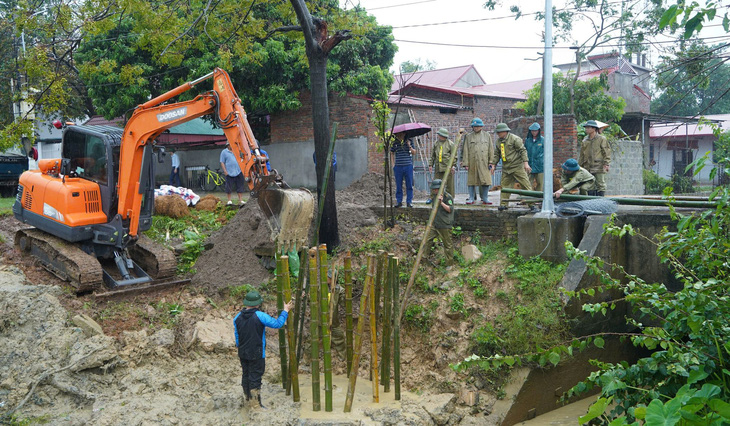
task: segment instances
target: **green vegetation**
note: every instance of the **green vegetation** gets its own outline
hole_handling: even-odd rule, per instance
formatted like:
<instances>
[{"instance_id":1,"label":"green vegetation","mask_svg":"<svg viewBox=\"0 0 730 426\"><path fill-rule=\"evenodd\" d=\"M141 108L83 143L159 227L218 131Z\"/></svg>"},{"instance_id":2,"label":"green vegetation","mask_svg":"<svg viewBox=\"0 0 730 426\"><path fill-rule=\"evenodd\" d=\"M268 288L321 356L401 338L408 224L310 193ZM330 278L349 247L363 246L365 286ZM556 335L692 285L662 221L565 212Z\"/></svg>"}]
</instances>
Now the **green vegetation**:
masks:
<instances>
[{"instance_id":1,"label":"green vegetation","mask_svg":"<svg viewBox=\"0 0 730 426\"><path fill-rule=\"evenodd\" d=\"M616 123L623 116L626 103L623 98L614 99L608 93L608 78L606 74L586 81L577 80L573 91L574 97L574 107L576 119L579 124L591 119L598 120L608 123ZM553 101L555 114L565 114L570 113L571 103L571 92L570 88L573 78L573 74L565 75L556 72L553 76ZM538 103L540 96L540 83L537 83L534 87L525 92L527 97L525 101L517 103L515 107L525 109L527 115L536 115ZM605 131L611 134L616 134L619 130L618 125L613 124Z\"/></svg>"},{"instance_id":2,"label":"green vegetation","mask_svg":"<svg viewBox=\"0 0 730 426\"><path fill-rule=\"evenodd\" d=\"M5 198L0 198L0 217L7 216L11 216L12 214L12 207L15 201L15 197L7 197Z\"/></svg>"},{"instance_id":3,"label":"green vegetation","mask_svg":"<svg viewBox=\"0 0 730 426\"><path fill-rule=\"evenodd\" d=\"M466 317L468 314L465 304L464 295L461 293L457 293L451 297L449 305L450 312L456 313L460 313Z\"/></svg>"},{"instance_id":4,"label":"green vegetation","mask_svg":"<svg viewBox=\"0 0 730 426\"><path fill-rule=\"evenodd\" d=\"M599 276L602 286L565 293L571 297L592 296L612 290L622 293L618 299L584 304L583 310L593 315L607 315L620 300L631 303L635 316L626 318L627 323L638 331L631 333L617 333L650 354L633 362L610 363L593 362L599 368L567 393L566 398L600 387L600 395L587 414L578 420L582 424L589 422L616 425L664 424L709 425L730 424L730 327L726 324L730 314L730 233L730 186L719 186L712 193L709 199L717 201L716 209L683 214L670 207L670 214L677 223L677 231L664 230L657 236L644 236L630 225L616 226L613 217L603 232L617 238L629 237L656 244L659 259L668 264L684 288L672 293L661 283L648 283L638 277L627 273L621 266L607 264L602 259L589 257L566 242L570 256L585 262L591 273ZM596 335L575 339L569 343L515 355L482 357L473 356L453 367L459 371L475 366L492 371L524 362L556 365L564 358L591 345L603 349L606 335ZM706 155L691 164L697 174L708 160ZM730 158L717 156L718 167L729 167ZM717 169L712 169L710 177L716 177Z\"/></svg>"},{"instance_id":5,"label":"green vegetation","mask_svg":"<svg viewBox=\"0 0 730 426\"><path fill-rule=\"evenodd\" d=\"M191 210L188 216L178 219L157 215L153 217L152 227L146 233L150 238L169 246L181 241L184 250L178 259L178 274L194 273L194 265L198 257L204 250L204 241L209 234L221 228L235 215L236 211L220 206L215 212Z\"/></svg>"},{"instance_id":6,"label":"green vegetation","mask_svg":"<svg viewBox=\"0 0 730 426\"><path fill-rule=\"evenodd\" d=\"M438 302L433 301L427 306L423 306L419 304L410 304L405 310L403 318L406 325L412 328L420 331L424 333L428 333L433 325L435 311L438 307Z\"/></svg>"},{"instance_id":7,"label":"green vegetation","mask_svg":"<svg viewBox=\"0 0 730 426\"><path fill-rule=\"evenodd\" d=\"M658 174L651 170L643 169L643 181L645 188L645 194L663 194L664 189L671 186L671 182L667 179L660 177Z\"/></svg>"}]
</instances>

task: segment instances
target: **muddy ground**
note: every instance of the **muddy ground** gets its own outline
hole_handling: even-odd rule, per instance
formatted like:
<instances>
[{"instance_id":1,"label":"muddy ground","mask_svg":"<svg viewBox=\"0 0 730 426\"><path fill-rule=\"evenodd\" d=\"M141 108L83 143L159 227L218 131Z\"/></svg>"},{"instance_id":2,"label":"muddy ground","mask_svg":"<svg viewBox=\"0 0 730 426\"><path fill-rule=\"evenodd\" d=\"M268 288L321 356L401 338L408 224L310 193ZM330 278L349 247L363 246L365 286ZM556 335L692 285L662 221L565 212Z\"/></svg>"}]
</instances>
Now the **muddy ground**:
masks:
<instances>
[{"instance_id":1,"label":"muddy ground","mask_svg":"<svg viewBox=\"0 0 730 426\"><path fill-rule=\"evenodd\" d=\"M458 375L448 366L470 355L469 338L477 320L496 316L502 309L498 303L487 303L454 284L459 271L426 267L429 284L441 290L433 294L413 291L412 303L434 307L433 325L428 332L404 326L402 341L402 376L404 393L402 401L396 402L380 388L382 404L368 402L369 349L364 347L358 382L365 390L356 398L352 414L344 415L338 397L345 385L336 386L334 413L311 413L311 389L302 384L302 403L294 403L281 387L277 332L267 330L267 369L263 387L264 403L271 408L264 412L251 412L242 405L239 362L236 356L231 319L241 307L230 295L231 285L252 284L270 292L265 283L273 276L249 250L232 250L227 247L252 247L268 229L251 204L236 215L225 228L210 237L213 247L201 256L191 285L132 298L102 301L92 295L76 296L71 288L30 259L22 258L12 249L12 235L19 225L12 217L0 218L2 262L0 273L0 415L3 422L28 420L67 425L220 424L497 424L499 416L491 411L497 397L482 377ZM377 175L366 175L359 184L360 192L352 190L339 194L338 213L345 247L356 248L369 241L383 240L383 226L358 200L378 201ZM403 222L388 231L389 249L403 258L414 257L423 227ZM502 260L474 273L484 282L491 282L491 293L506 289L510 282L498 278ZM467 319L448 310L449 297L464 292L466 310L478 314ZM308 383L309 361L306 347L300 369L303 384ZM345 373L344 362L335 355L334 372L341 384ZM362 253L354 259L356 270L366 257ZM270 302L264 309L275 315Z\"/></svg>"}]
</instances>

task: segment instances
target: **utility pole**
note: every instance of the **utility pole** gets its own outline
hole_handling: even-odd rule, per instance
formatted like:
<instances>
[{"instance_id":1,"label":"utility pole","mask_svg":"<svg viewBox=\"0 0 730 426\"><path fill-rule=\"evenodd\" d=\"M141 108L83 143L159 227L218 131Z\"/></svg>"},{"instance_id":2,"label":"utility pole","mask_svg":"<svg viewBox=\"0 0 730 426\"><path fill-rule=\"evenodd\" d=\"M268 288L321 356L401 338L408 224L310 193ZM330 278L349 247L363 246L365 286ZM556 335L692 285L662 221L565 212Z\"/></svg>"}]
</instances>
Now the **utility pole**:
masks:
<instances>
[{"instance_id":1,"label":"utility pole","mask_svg":"<svg viewBox=\"0 0 730 426\"><path fill-rule=\"evenodd\" d=\"M553 88L552 82L553 80L552 69L552 31L553 23L552 0L545 0L545 52L543 56L543 86L545 95L544 116L545 137L544 152L544 161L543 200L541 212L537 215L546 216L554 216L553 185Z\"/></svg>"}]
</instances>

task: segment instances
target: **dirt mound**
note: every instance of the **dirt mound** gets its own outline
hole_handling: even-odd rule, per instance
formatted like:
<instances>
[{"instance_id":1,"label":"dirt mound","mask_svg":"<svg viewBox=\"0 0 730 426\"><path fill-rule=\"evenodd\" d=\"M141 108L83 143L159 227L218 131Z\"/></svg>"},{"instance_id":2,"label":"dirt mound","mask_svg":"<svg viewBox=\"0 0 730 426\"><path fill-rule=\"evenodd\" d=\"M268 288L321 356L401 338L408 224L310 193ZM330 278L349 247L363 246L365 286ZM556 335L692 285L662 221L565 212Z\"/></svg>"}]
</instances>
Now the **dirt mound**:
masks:
<instances>
[{"instance_id":1,"label":"dirt mound","mask_svg":"<svg viewBox=\"0 0 730 426\"><path fill-rule=\"evenodd\" d=\"M245 204L225 226L211 235L206 242L214 244L212 248L203 252L195 263L196 273L191 282L197 287L215 290L229 286L239 286L245 284L249 284L257 287L266 282L273 276L262 264L259 258L254 252L256 248L273 245L271 238L271 231L257 204L254 202Z\"/></svg>"},{"instance_id":2,"label":"dirt mound","mask_svg":"<svg viewBox=\"0 0 730 426\"><path fill-rule=\"evenodd\" d=\"M187 216L189 212L186 202L180 197L176 195L163 195L155 198L155 214L168 216L174 218L181 218Z\"/></svg>"},{"instance_id":3,"label":"dirt mound","mask_svg":"<svg viewBox=\"0 0 730 426\"><path fill-rule=\"evenodd\" d=\"M216 206L222 201L219 198L213 195L209 194L201 198L199 202L196 204L195 208L198 210L215 211Z\"/></svg>"}]
</instances>

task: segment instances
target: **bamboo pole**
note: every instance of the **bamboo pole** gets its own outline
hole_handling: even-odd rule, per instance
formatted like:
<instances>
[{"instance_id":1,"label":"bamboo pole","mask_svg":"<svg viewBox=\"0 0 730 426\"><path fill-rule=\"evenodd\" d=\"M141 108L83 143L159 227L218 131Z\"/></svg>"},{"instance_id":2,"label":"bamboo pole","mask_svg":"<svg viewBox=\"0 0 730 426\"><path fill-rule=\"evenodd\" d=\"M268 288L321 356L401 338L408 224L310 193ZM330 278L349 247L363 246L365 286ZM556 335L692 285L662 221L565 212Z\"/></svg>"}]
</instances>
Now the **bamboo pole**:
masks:
<instances>
[{"instance_id":1,"label":"bamboo pole","mask_svg":"<svg viewBox=\"0 0 730 426\"><path fill-rule=\"evenodd\" d=\"M282 386L286 391L286 395L290 395L290 390L288 386L288 374L287 365L288 365L286 349L286 337L284 328L280 328L278 331L280 359L281 367ZM283 297L283 280L284 274L288 275L288 270L284 271L281 256L277 254L276 259L277 268L276 272L277 282L277 308L278 312L282 311L284 306Z\"/></svg>"},{"instance_id":2,"label":"bamboo pole","mask_svg":"<svg viewBox=\"0 0 730 426\"><path fill-rule=\"evenodd\" d=\"M369 254L367 264L367 275L364 284L363 290L360 301L360 308L357 329L354 335L354 341L352 366L349 375L348 389L344 408L344 412L351 412L359 365L360 355L362 344L362 337L365 320L369 290L374 280L375 264L375 256Z\"/></svg>"},{"instance_id":3,"label":"bamboo pole","mask_svg":"<svg viewBox=\"0 0 730 426\"><path fill-rule=\"evenodd\" d=\"M395 395L395 400L400 400L400 327L399 298L400 290L399 267L399 258L394 256L393 261L394 275L393 284L393 317L394 321L393 336L393 372Z\"/></svg>"},{"instance_id":4,"label":"bamboo pole","mask_svg":"<svg viewBox=\"0 0 730 426\"><path fill-rule=\"evenodd\" d=\"M320 282L320 304L321 308L320 312L321 318L320 322L322 339L324 368L325 394L325 412L332 412L333 389L332 382L331 347L330 322L329 319L329 300L332 296L329 293L329 287L327 284L327 247L324 243L318 246L319 260Z\"/></svg>"},{"instance_id":5,"label":"bamboo pole","mask_svg":"<svg viewBox=\"0 0 730 426\"><path fill-rule=\"evenodd\" d=\"M352 277L351 254L349 250L345 256L344 260L345 288L345 309L346 331L346 365L348 378L352 364L353 346L353 333L352 288Z\"/></svg>"},{"instance_id":6,"label":"bamboo pole","mask_svg":"<svg viewBox=\"0 0 730 426\"><path fill-rule=\"evenodd\" d=\"M440 202L433 202L430 216L426 226L418 252L405 290L400 308L398 319L400 321L405 310L410 290L414 282L423 254L424 249L427 243L430 243L427 238L434 221ZM446 170L451 170L457 154L461 140L457 140L451 154ZM437 193L436 199L442 196L445 190L446 186L443 181Z\"/></svg>"},{"instance_id":7,"label":"bamboo pole","mask_svg":"<svg viewBox=\"0 0 730 426\"><path fill-rule=\"evenodd\" d=\"M312 391L313 411L321 411L320 394L319 352L319 288L317 276L317 249L313 247L309 251L309 266L310 310L311 314L310 323L311 364L312 382Z\"/></svg>"},{"instance_id":8,"label":"bamboo pole","mask_svg":"<svg viewBox=\"0 0 730 426\"><path fill-rule=\"evenodd\" d=\"M392 306L393 294L392 296L393 280L395 275L394 260L394 254L389 252L387 262L387 272L384 284L384 300L383 335L381 348L382 352L381 373L381 382L384 388L384 392L390 392L390 371L391 349L391 335L392 313Z\"/></svg>"},{"instance_id":9,"label":"bamboo pole","mask_svg":"<svg viewBox=\"0 0 730 426\"><path fill-rule=\"evenodd\" d=\"M300 282L302 279L302 275L304 275L302 283L304 284L299 286L302 296L301 311L299 315L298 342L297 343L297 359L298 361L302 359L303 338L304 326L305 318L307 309L310 284L311 281L308 276L307 272L308 262L308 249L303 249L300 255L300 266L303 270L300 274Z\"/></svg>"},{"instance_id":10,"label":"bamboo pole","mask_svg":"<svg viewBox=\"0 0 730 426\"><path fill-rule=\"evenodd\" d=\"M378 320L380 295L381 291L383 275L384 275L383 266L383 256L385 252L384 250L378 250L376 257L376 272L375 279L373 284L374 294L370 299L376 305L371 309L371 313L374 313L375 320L376 324ZM373 381L374 379L372 375L374 370L372 367L369 371L369 380Z\"/></svg>"},{"instance_id":11,"label":"bamboo pole","mask_svg":"<svg viewBox=\"0 0 730 426\"><path fill-rule=\"evenodd\" d=\"M291 386L293 397L293 402L299 402L300 398L300 393L298 375L298 365L295 350L295 326L294 321L288 320L286 329L288 337L288 345L289 349L288 353L289 357L289 381ZM283 280L283 299L290 302L292 295L290 284L290 277L288 273L285 273ZM281 256L280 259L283 270L288 271L289 267L288 256Z\"/></svg>"},{"instance_id":12,"label":"bamboo pole","mask_svg":"<svg viewBox=\"0 0 730 426\"><path fill-rule=\"evenodd\" d=\"M377 322L376 307L375 286L371 286L369 294L370 298L370 329L371 351L371 375L373 394L373 402L379 402L378 362L377 337ZM382 256L379 256L378 263L381 263Z\"/></svg>"},{"instance_id":13,"label":"bamboo pole","mask_svg":"<svg viewBox=\"0 0 730 426\"><path fill-rule=\"evenodd\" d=\"M307 248L302 248L298 253L300 263L299 274L295 289L294 290L295 306L292 315L294 324L295 350L297 365L300 358L300 339L303 331L300 327L300 323L303 325L303 315L302 307L306 312L306 305L303 305L304 301L304 296L302 293L303 286L306 280L307 270Z\"/></svg>"}]
</instances>

